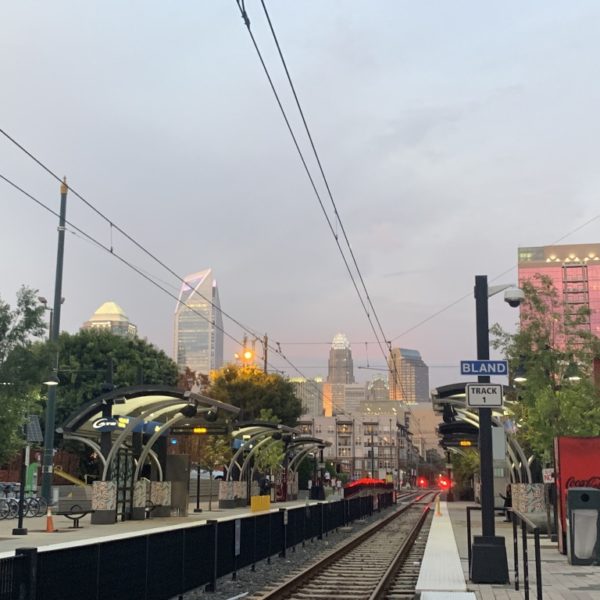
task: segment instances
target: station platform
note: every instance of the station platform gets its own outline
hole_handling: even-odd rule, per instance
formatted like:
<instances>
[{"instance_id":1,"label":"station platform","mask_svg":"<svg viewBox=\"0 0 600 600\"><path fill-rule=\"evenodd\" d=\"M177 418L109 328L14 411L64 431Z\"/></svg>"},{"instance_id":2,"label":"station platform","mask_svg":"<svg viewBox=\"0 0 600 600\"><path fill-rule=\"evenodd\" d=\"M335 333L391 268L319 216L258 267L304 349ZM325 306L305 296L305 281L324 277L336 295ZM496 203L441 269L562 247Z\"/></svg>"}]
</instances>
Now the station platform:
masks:
<instances>
[{"instance_id":1,"label":"station platform","mask_svg":"<svg viewBox=\"0 0 600 600\"><path fill-rule=\"evenodd\" d=\"M504 522L502 516L496 517L496 535L505 536L509 570L510 583L505 585L480 585L469 582L466 508L476 504L465 502L447 502L441 501L439 514L434 513L417 586L421 594L421 600L507 600L524 598L521 546L519 538L519 549L521 589L516 592L514 585L513 535L512 524ZM542 535L541 542L542 590L544 600L600 600L600 566L578 566L569 564L566 556L559 553L557 544ZM529 547L529 598L536 598L535 566L532 540ZM472 535L479 535L481 531L481 511L471 511Z\"/></svg>"},{"instance_id":2,"label":"station platform","mask_svg":"<svg viewBox=\"0 0 600 600\"><path fill-rule=\"evenodd\" d=\"M36 547L42 552L50 549L69 548L101 541L111 541L141 535L205 524L209 520L229 520L251 515L262 514L268 511L252 513L249 506L237 508L218 509L218 501L212 501L212 511L208 507L208 502L200 502L201 513L194 512L196 502L190 503L188 515L184 517L160 517L143 520L119 521L113 524L91 524L91 515L81 518L79 529L73 529L73 521L63 516L53 516L53 523L57 531L52 533L46 533L46 516L24 519L23 525L28 531L27 535L12 535L12 530L17 527L17 519L0 520L0 558L13 556L15 548ZM270 512L276 512L283 508L295 508L307 505L306 499L287 502L278 502L271 505ZM315 500L308 504L319 504Z\"/></svg>"}]
</instances>

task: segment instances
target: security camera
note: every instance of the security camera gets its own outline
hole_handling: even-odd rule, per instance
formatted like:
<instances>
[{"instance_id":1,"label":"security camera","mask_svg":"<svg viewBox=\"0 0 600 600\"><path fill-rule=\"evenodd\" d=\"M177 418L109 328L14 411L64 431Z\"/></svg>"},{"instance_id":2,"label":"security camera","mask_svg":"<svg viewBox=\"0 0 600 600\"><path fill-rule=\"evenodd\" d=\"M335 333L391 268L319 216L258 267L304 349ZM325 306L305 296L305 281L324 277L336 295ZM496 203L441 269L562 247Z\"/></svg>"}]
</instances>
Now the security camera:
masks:
<instances>
[{"instance_id":1,"label":"security camera","mask_svg":"<svg viewBox=\"0 0 600 600\"><path fill-rule=\"evenodd\" d=\"M512 307L518 307L523 301L525 297L523 290L517 287L511 287L506 290L504 294L504 300Z\"/></svg>"}]
</instances>

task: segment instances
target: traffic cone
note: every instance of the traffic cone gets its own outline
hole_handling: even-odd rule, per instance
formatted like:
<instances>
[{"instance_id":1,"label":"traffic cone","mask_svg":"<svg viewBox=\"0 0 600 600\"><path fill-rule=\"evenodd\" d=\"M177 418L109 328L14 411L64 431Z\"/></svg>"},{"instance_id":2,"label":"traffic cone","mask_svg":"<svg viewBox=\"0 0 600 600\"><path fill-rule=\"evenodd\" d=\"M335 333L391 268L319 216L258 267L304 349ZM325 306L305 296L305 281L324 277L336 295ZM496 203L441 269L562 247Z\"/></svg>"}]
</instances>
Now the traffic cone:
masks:
<instances>
[{"instance_id":1,"label":"traffic cone","mask_svg":"<svg viewBox=\"0 0 600 600\"><path fill-rule=\"evenodd\" d=\"M436 497L436 508L435 515L438 516L442 516L441 508L440 497L438 494Z\"/></svg>"},{"instance_id":2,"label":"traffic cone","mask_svg":"<svg viewBox=\"0 0 600 600\"><path fill-rule=\"evenodd\" d=\"M46 532L49 533L58 531L54 527L53 523L53 519L52 515L51 508L49 505L47 509L46 526Z\"/></svg>"}]
</instances>

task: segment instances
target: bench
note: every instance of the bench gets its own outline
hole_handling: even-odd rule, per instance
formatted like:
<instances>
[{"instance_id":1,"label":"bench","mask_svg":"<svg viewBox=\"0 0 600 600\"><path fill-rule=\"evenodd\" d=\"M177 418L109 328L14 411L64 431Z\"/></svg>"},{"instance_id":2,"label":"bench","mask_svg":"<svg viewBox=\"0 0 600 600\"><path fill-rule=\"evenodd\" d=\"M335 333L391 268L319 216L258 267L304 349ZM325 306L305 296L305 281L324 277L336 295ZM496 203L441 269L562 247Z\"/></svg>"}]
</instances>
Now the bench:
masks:
<instances>
[{"instance_id":1,"label":"bench","mask_svg":"<svg viewBox=\"0 0 600 600\"><path fill-rule=\"evenodd\" d=\"M89 514L96 512L90 508L91 509L85 509L77 504L73 504L69 509L57 511L53 513L58 516L64 516L69 519L73 521L73 526L70 528L81 528L79 523L80 519Z\"/></svg>"}]
</instances>

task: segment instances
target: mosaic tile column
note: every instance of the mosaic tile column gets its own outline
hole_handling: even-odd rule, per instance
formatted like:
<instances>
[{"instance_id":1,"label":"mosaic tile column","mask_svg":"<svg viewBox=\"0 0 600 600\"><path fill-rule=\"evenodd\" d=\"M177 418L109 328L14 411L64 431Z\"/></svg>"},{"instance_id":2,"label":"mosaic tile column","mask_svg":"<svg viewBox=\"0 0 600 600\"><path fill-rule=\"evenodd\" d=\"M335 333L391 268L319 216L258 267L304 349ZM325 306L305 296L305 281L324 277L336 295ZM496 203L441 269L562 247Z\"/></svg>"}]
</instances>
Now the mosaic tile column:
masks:
<instances>
[{"instance_id":1,"label":"mosaic tile column","mask_svg":"<svg viewBox=\"0 0 600 600\"><path fill-rule=\"evenodd\" d=\"M91 522L94 524L111 524L116 522L117 486L115 481L94 481L92 485L92 510L93 510Z\"/></svg>"}]
</instances>

